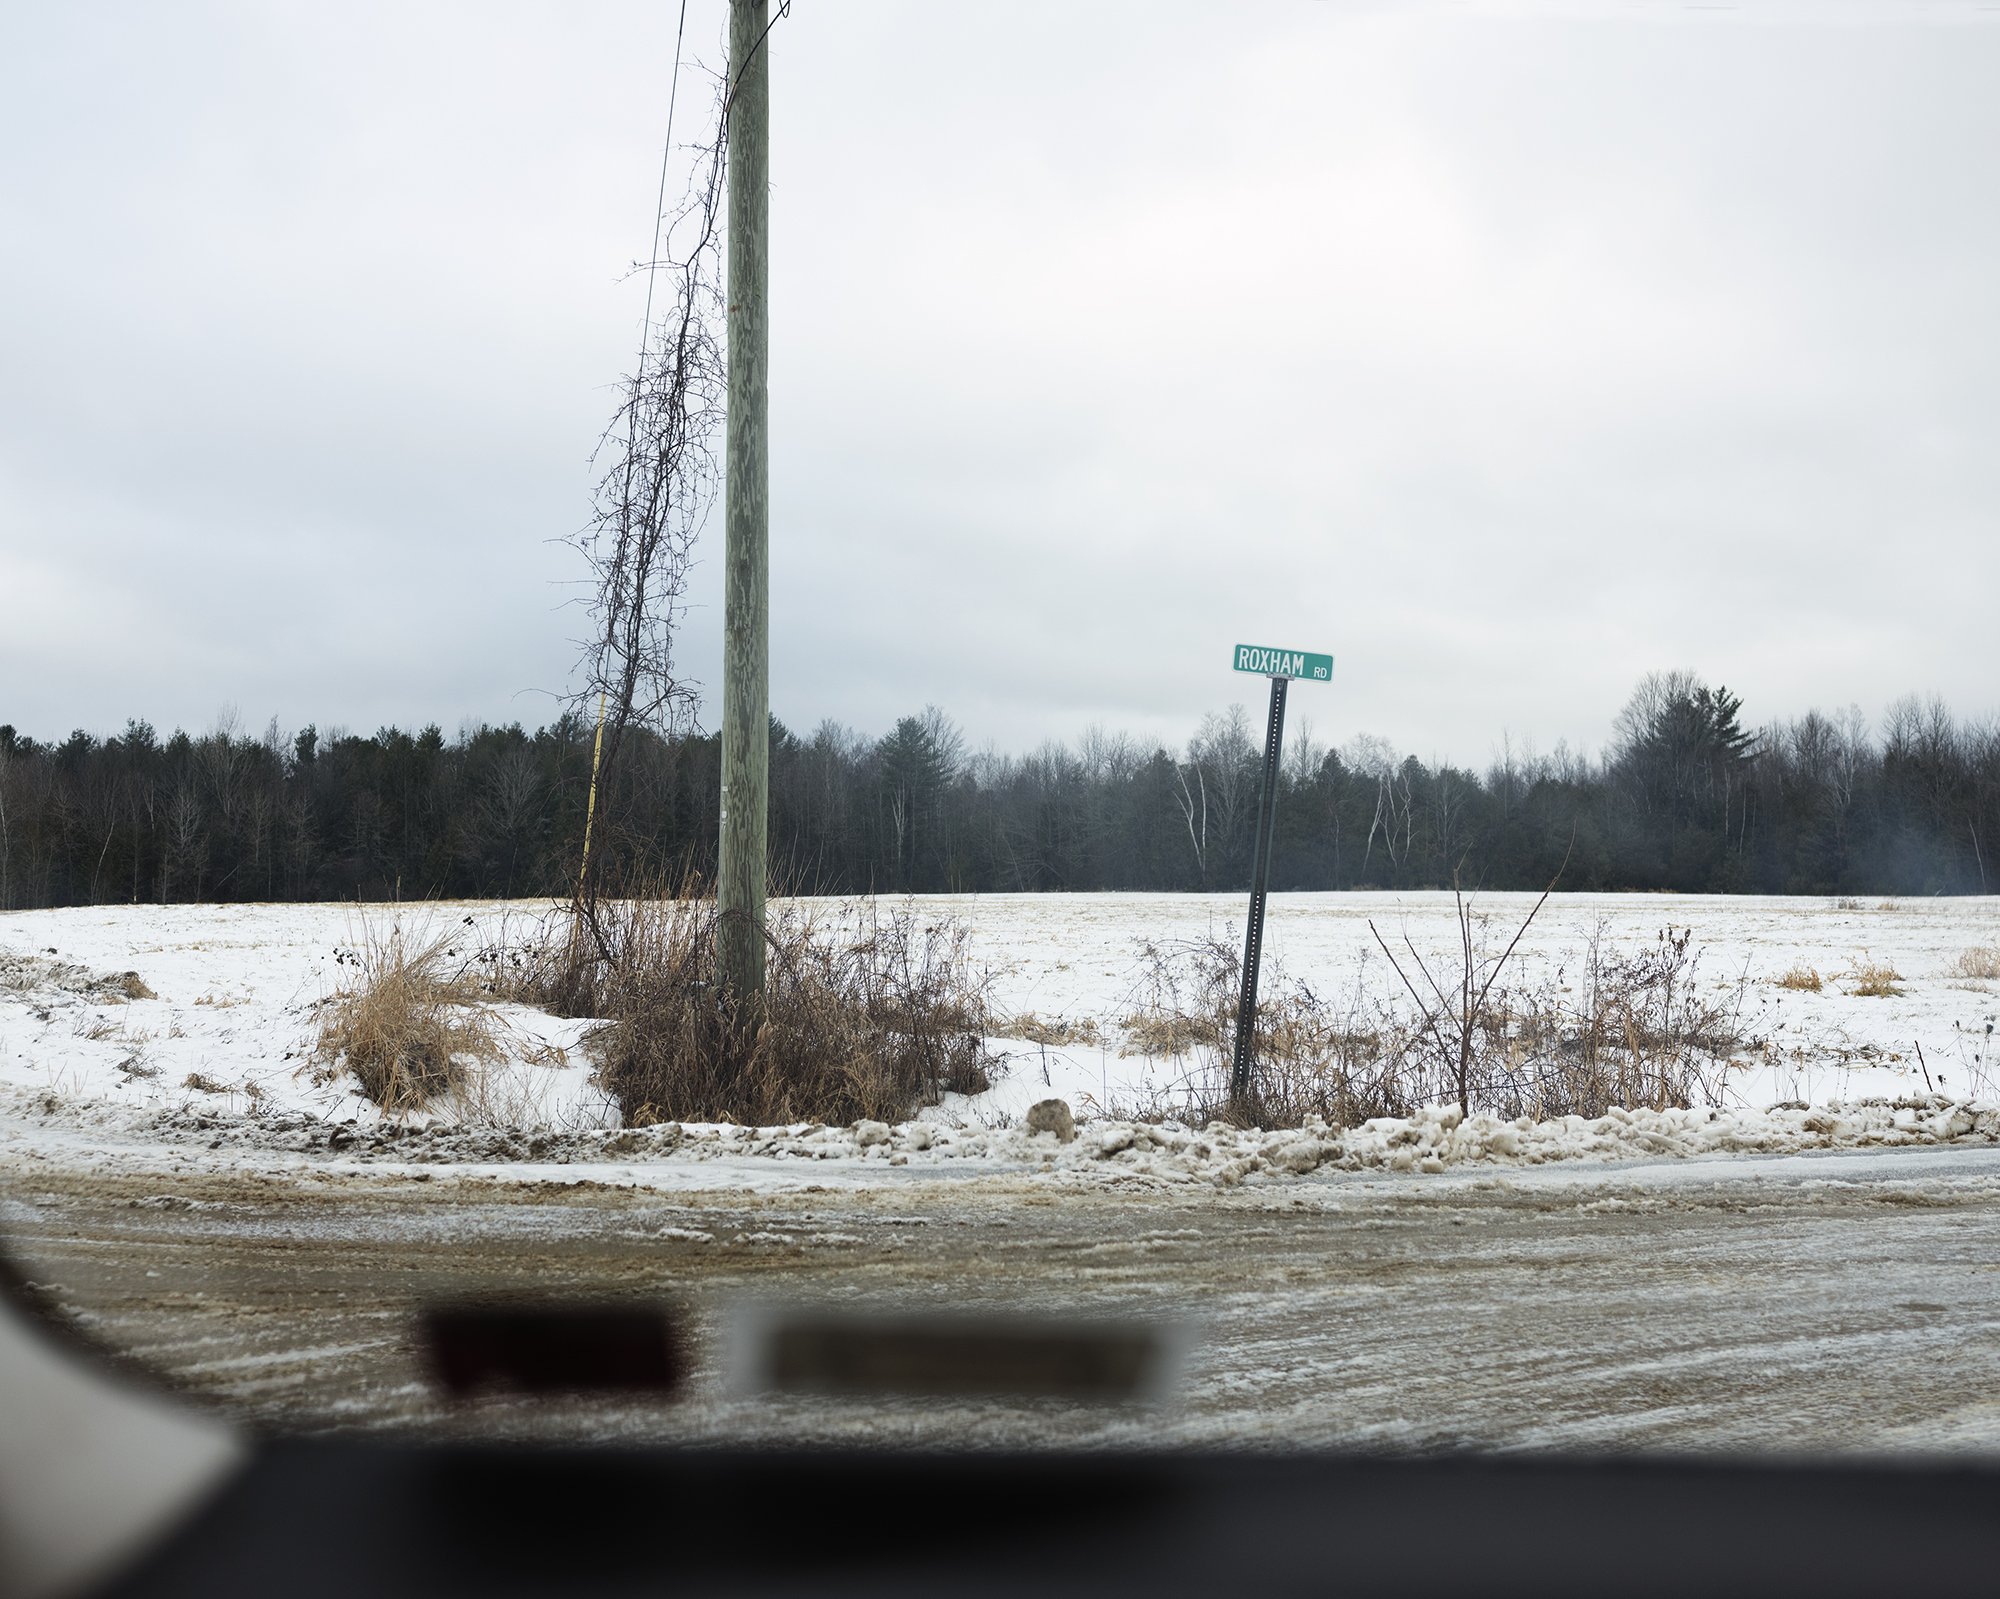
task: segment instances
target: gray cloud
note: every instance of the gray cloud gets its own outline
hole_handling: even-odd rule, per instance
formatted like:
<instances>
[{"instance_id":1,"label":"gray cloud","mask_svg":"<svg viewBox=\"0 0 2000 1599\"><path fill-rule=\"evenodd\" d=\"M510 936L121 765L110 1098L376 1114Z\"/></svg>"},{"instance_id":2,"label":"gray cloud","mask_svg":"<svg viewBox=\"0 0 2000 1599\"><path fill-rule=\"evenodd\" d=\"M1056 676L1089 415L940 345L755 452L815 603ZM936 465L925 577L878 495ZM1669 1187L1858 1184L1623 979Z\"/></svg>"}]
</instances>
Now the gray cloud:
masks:
<instances>
[{"instance_id":1,"label":"gray cloud","mask_svg":"<svg viewBox=\"0 0 2000 1599\"><path fill-rule=\"evenodd\" d=\"M1255 695L1225 662L1238 639L1334 650L1338 681L1301 706L1324 738L1372 729L1407 749L1479 761L1500 736L1596 744L1640 672L1686 664L1743 692L1754 717L1937 690L1972 715L1995 711L2000 324L1990 313L2000 227L1985 168L2000 139L2000 29L1967 7L1718 13L1602 8L1489 17L1351 8L822 6L803 0L773 34L773 708L801 727L829 716L870 729L934 700L981 740L1018 748L1099 721L1178 742L1203 710ZM15 23L1 88L0 561L0 717L45 734L142 716L200 726L224 701L295 724L545 717L574 657L563 536L584 518L591 448L635 339L643 287L620 270L644 250L673 40L671 8L217 8L40 13ZM683 638L686 670L712 682L719 662L718 517ZM721 10L694 5L690 42L713 63Z\"/></svg>"}]
</instances>

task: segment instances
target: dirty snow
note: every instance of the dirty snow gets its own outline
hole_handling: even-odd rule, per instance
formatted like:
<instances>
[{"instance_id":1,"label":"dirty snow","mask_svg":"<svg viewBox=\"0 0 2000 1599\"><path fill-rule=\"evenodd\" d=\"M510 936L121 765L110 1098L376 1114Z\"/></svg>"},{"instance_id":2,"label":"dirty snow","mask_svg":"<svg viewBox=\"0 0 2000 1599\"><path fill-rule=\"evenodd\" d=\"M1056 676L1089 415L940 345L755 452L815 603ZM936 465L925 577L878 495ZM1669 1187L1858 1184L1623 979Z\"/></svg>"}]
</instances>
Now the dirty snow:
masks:
<instances>
[{"instance_id":1,"label":"dirty snow","mask_svg":"<svg viewBox=\"0 0 2000 1599\"><path fill-rule=\"evenodd\" d=\"M0 1160L52 1160L70 1167L147 1166L172 1151L177 1169L318 1167L335 1176L369 1170L409 1176L439 1166L563 1182L777 1191L918 1179L1029 1174L1059 1185L1156 1189L1195 1185L1222 1189L1335 1173L1439 1173L1462 1168L1528 1168L1559 1162L1623 1163L1724 1155L1785 1155L1815 1151L1985 1147L2000 1144L2000 1102L1925 1096L1804 1109L1684 1110L1618 1109L1603 1117L1511 1121L1434 1106L1407 1118L1378 1118L1344 1131L1310 1119L1304 1128L1274 1131L1102 1118L1084 1123L1071 1143L1016 1128L801 1124L768 1128L670 1123L643 1128L555 1131L382 1121L359 1127L293 1111L242 1117L190 1107L139 1109L12 1090L0 1121Z\"/></svg>"}]
</instances>

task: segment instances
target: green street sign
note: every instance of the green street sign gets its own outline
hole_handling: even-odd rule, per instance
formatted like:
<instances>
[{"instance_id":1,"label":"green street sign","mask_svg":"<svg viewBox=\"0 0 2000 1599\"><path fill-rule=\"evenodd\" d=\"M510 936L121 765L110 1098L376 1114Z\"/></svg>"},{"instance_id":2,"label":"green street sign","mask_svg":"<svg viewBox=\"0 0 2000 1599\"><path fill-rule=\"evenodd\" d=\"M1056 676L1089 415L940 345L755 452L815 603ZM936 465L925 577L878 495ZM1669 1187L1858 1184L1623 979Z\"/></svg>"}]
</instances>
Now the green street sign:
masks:
<instances>
[{"instance_id":1,"label":"green street sign","mask_svg":"<svg viewBox=\"0 0 2000 1599\"><path fill-rule=\"evenodd\" d=\"M1294 678L1330 682L1333 668L1333 655L1240 644L1234 647L1232 665L1234 670L1272 677Z\"/></svg>"}]
</instances>

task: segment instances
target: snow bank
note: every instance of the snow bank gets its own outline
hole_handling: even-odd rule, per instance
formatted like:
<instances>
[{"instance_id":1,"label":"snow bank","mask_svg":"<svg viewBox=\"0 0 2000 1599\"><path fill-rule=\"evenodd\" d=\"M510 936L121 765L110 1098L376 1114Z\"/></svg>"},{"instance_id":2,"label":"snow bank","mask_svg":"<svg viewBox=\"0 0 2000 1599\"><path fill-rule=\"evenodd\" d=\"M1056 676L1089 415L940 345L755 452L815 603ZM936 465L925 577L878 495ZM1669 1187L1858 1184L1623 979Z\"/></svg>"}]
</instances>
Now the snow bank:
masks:
<instances>
[{"instance_id":1,"label":"snow bank","mask_svg":"<svg viewBox=\"0 0 2000 1599\"><path fill-rule=\"evenodd\" d=\"M644 1170L726 1163L716 1180L733 1185L818 1169L854 1180L882 1176L1022 1174L1100 1186L1240 1185L1305 1179L1332 1172L1436 1173L1467 1167L1523 1167L1555 1162L1613 1162L1716 1155L2000 1144L2000 1103L1933 1097L1821 1107L1734 1111L1619 1109L1601 1117L1507 1120L1440 1107L1338 1130L1315 1120L1302 1128L1274 1130L1106 1119L1083 1123L1070 1143L1017 1129L944 1128L928 1122L750 1127L689 1123L559 1132L461 1126L342 1122L296 1113L233 1115L185 1107L152 1110L15 1092L5 1118L16 1126L38 1121L48 1131L203 1150L207 1159L229 1162L277 1154L313 1161L475 1166L499 1162L619 1166L628 1180L643 1180Z\"/></svg>"},{"instance_id":2,"label":"snow bank","mask_svg":"<svg viewBox=\"0 0 2000 1599\"><path fill-rule=\"evenodd\" d=\"M1300 1129L1267 1130L1104 1119L1081 1125L1072 1144L1018 1130L940 1129L928 1123L757 1129L671 1124L581 1142L613 1156L703 1159L752 1156L778 1161L878 1161L892 1165L976 1164L1089 1177L1235 1185L1249 1180L1305 1177L1322 1170L1438 1172L1465 1165L1519 1166L1566 1160L1612 1161L1725 1153L1791 1153L1809 1150L2000 1142L2000 1103L1931 1098L1822 1108L1726 1111L1621 1109L1595 1119L1572 1116L1545 1121L1461 1115L1455 1107L1426 1109L1409 1118L1380 1118L1346 1131L1315 1121Z\"/></svg>"}]
</instances>

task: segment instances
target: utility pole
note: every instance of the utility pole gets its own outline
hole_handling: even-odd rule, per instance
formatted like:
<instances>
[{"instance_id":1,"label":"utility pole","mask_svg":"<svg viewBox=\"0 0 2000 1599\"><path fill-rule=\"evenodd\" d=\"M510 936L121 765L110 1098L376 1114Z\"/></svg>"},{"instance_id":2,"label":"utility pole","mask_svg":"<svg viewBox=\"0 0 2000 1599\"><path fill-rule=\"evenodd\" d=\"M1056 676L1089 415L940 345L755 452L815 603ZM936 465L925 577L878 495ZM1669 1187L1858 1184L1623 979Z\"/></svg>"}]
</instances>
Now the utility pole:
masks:
<instances>
[{"instance_id":1,"label":"utility pole","mask_svg":"<svg viewBox=\"0 0 2000 1599\"><path fill-rule=\"evenodd\" d=\"M721 981L730 998L751 1001L762 995L765 972L765 907L768 811L767 323L768 121L767 0L731 0L729 67L732 89L727 111L728 192L725 612L717 937Z\"/></svg>"}]
</instances>

